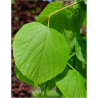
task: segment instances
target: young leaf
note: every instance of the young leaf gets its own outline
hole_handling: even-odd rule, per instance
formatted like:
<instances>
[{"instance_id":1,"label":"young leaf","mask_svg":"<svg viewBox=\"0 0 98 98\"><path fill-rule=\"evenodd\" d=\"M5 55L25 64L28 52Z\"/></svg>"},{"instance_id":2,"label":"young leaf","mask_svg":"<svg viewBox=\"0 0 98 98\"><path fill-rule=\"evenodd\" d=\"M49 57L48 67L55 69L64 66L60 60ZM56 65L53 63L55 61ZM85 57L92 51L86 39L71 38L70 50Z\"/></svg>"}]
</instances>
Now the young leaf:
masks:
<instances>
[{"instance_id":1,"label":"young leaf","mask_svg":"<svg viewBox=\"0 0 98 98\"><path fill-rule=\"evenodd\" d=\"M81 61L85 63L86 63L86 57L87 59L86 53L87 55L86 50L86 41L82 39L79 40L79 39L76 40L75 49L77 58Z\"/></svg>"},{"instance_id":2,"label":"young leaf","mask_svg":"<svg viewBox=\"0 0 98 98\"><path fill-rule=\"evenodd\" d=\"M56 84L61 92L62 92L65 97L68 98L70 97L75 98L77 97L78 98L86 97L86 81L84 77L79 73L73 70L69 70L67 73L66 69L60 76L59 74L58 81L57 80ZM61 75L63 75L63 79L62 76Z\"/></svg>"},{"instance_id":3,"label":"young leaf","mask_svg":"<svg viewBox=\"0 0 98 98\"><path fill-rule=\"evenodd\" d=\"M15 64L17 68L21 73L29 79L35 82L36 87L37 85L42 83L53 78L63 71L65 67L68 60L69 54L69 48L65 38L57 31L53 29L47 27L42 24L36 22L32 22L25 25L19 30L14 39L13 44L13 53L15 61Z\"/></svg>"}]
</instances>

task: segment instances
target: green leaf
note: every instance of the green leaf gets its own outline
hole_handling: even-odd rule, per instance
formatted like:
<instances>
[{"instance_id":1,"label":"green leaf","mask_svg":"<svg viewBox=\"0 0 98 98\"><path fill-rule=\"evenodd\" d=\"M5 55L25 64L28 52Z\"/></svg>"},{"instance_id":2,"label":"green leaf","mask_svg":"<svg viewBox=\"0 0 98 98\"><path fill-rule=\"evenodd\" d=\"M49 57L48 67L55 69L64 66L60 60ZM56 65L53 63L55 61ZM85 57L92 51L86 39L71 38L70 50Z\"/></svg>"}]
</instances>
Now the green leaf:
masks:
<instances>
[{"instance_id":1,"label":"green leaf","mask_svg":"<svg viewBox=\"0 0 98 98\"><path fill-rule=\"evenodd\" d=\"M13 53L15 61L15 64L18 70L25 76L29 79L33 81L34 81L34 85L37 86L37 85L49 80L53 78L63 71L65 67L68 60L69 54L69 48L65 38L57 31L51 28L49 28L45 26L42 24L36 22L32 22L25 25L19 30L14 38L13 45ZM28 82L27 80L26 82Z\"/></svg>"},{"instance_id":2,"label":"green leaf","mask_svg":"<svg viewBox=\"0 0 98 98\"><path fill-rule=\"evenodd\" d=\"M16 66L15 68L15 73L18 79L28 84L33 86L34 84L34 82L33 81L29 79L20 72L17 68Z\"/></svg>"},{"instance_id":3,"label":"green leaf","mask_svg":"<svg viewBox=\"0 0 98 98\"><path fill-rule=\"evenodd\" d=\"M68 98L70 97L75 98L77 97L78 98L86 97L86 79L79 73L73 70L66 71L69 69L65 70L60 76L59 74L58 81L57 80L56 84L61 92L62 92L65 97Z\"/></svg>"},{"instance_id":4,"label":"green leaf","mask_svg":"<svg viewBox=\"0 0 98 98\"><path fill-rule=\"evenodd\" d=\"M68 8L56 13L50 17L49 27L54 29L58 31L65 36L65 37L67 41L69 45L70 43L71 42L73 37L73 33L72 33L69 20L70 20L70 16L72 12L72 8L70 8L72 7ZM48 20L49 15L50 15L56 11L64 7L62 7L62 2L58 1L56 2L52 2L48 4L38 17L36 21L39 22L40 22L45 25L47 26Z\"/></svg>"},{"instance_id":5,"label":"green leaf","mask_svg":"<svg viewBox=\"0 0 98 98\"><path fill-rule=\"evenodd\" d=\"M85 64L86 62L86 57L87 59L86 53L87 55L86 50L86 41L82 39L77 39L76 42L75 47L76 55L79 60L84 62Z\"/></svg>"}]
</instances>

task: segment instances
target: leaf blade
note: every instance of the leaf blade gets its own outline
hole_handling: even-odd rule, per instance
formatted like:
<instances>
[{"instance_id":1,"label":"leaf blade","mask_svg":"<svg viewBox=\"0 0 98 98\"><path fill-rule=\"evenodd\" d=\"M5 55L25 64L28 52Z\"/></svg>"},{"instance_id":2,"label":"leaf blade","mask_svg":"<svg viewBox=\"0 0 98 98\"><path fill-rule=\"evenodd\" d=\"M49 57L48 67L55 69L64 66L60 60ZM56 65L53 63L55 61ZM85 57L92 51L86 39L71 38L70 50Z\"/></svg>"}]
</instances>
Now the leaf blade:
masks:
<instances>
[{"instance_id":1,"label":"leaf blade","mask_svg":"<svg viewBox=\"0 0 98 98\"><path fill-rule=\"evenodd\" d=\"M63 71L65 67L68 60L69 54L69 48L65 38L57 31L53 29L47 27L39 23L35 22L27 24L26 25L22 27L16 35L14 39L13 46L13 51L15 62L16 65L20 72L29 79L33 81L34 81L35 85L41 84L42 83L46 81L51 79ZM62 66L59 66L60 65Z\"/></svg>"}]
</instances>

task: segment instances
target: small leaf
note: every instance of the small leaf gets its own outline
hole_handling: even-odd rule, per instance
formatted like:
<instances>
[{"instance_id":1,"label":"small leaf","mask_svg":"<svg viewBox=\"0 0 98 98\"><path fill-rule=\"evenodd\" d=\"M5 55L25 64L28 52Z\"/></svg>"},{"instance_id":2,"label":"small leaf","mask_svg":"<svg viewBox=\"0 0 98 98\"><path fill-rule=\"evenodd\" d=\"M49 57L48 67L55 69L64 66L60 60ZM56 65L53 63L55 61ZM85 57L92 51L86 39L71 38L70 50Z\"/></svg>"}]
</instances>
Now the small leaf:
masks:
<instances>
[{"instance_id":1,"label":"small leaf","mask_svg":"<svg viewBox=\"0 0 98 98\"><path fill-rule=\"evenodd\" d=\"M75 49L77 57L79 60L84 62L85 64L86 62L86 57L87 59L86 53L87 55L86 50L86 41L82 39L78 39L76 40Z\"/></svg>"},{"instance_id":2,"label":"small leaf","mask_svg":"<svg viewBox=\"0 0 98 98\"><path fill-rule=\"evenodd\" d=\"M40 23L34 22L33 22L25 25L19 30L14 39L13 44L13 53L15 61L15 64L17 68L22 74L22 75L27 77L29 79L33 81L34 81L34 84L37 88L37 85L49 80L53 78L62 72L63 72L64 69L68 60L69 54L69 48L65 38L57 31L53 29L47 27ZM28 82L27 80L26 82Z\"/></svg>"},{"instance_id":3,"label":"small leaf","mask_svg":"<svg viewBox=\"0 0 98 98\"><path fill-rule=\"evenodd\" d=\"M61 92L62 92L65 97L68 98L70 97L75 98L77 97L78 98L86 97L86 79L79 73L73 70L70 70L67 72L68 69L66 70L60 75L59 74L58 81L57 80L56 84ZM63 75L63 77L60 76Z\"/></svg>"}]
</instances>

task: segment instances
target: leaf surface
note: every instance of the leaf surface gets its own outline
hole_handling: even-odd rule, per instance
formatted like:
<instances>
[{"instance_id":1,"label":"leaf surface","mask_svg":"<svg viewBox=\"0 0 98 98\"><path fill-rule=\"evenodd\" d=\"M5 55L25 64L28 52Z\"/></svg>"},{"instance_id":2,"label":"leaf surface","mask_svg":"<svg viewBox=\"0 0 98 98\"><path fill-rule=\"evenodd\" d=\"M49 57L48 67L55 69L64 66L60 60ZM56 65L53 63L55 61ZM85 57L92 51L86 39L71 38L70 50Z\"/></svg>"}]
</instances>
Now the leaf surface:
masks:
<instances>
[{"instance_id":1,"label":"leaf surface","mask_svg":"<svg viewBox=\"0 0 98 98\"><path fill-rule=\"evenodd\" d=\"M25 76L29 79L35 82L33 83L36 85L37 85L42 83L46 81L51 79L56 76L63 71L65 67L68 60L69 54L69 48L65 38L57 31L53 29L47 27L40 23L34 22L24 25L20 30L19 30L14 39L13 46L13 52L16 66L19 71Z\"/></svg>"},{"instance_id":2,"label":"leaf surface","mask_svg":"<svg viewBox=\"0 0 98 98\"><path fill-rule=\"evenodd\" d=\"M56 84L61 92L62 92L65 97L68 98L70 97L75 98L77 97L78 98L86 97L86 81L84 77L79 73L73 70L69 70L68 73L66 69L61 75L63 76L59 76L58 81L57 80Z\"/></svg>"}]
</instances>

